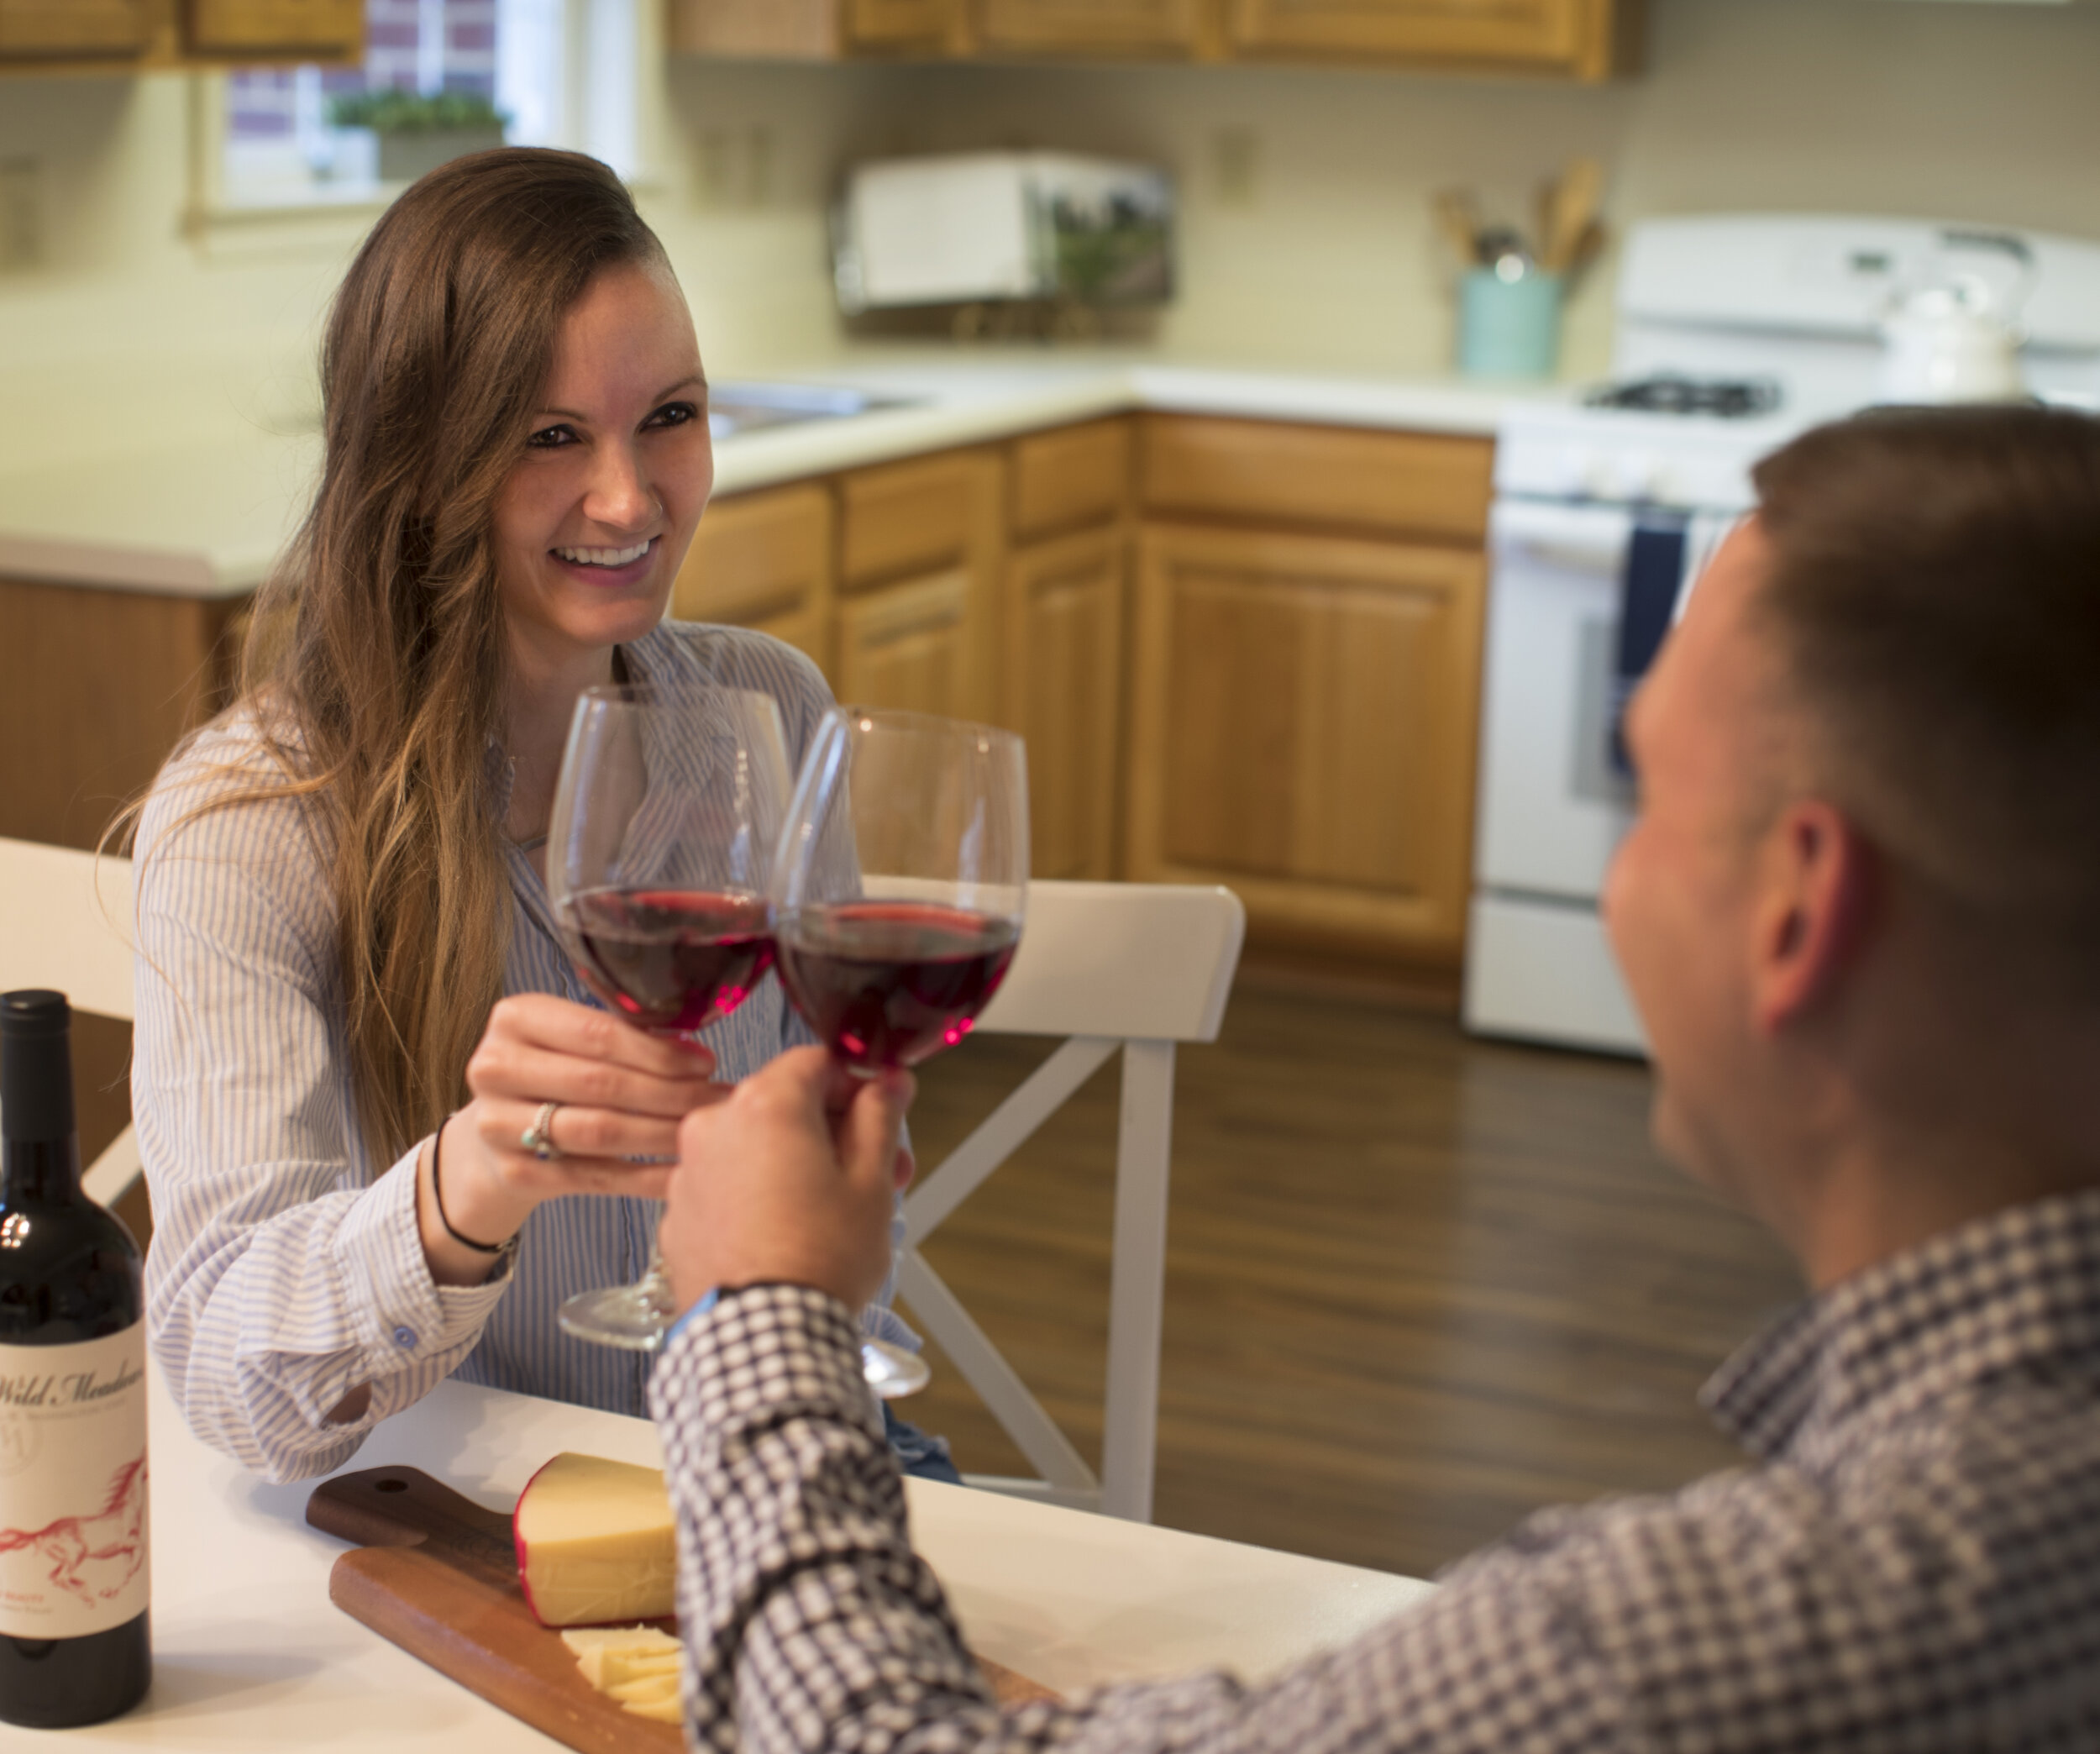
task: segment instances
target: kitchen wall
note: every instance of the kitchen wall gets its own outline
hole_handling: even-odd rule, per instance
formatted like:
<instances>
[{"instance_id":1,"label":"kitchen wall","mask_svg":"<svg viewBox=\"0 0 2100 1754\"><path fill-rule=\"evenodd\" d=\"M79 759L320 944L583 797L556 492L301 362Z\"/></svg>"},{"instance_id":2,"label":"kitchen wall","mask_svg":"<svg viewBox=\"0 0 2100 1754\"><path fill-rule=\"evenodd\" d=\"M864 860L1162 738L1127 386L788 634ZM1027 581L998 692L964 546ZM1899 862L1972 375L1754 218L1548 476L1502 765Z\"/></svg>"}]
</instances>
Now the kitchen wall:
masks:
<instances>
[{"instance_id":1,"label":"kitchen wall","mask_svg":"<svg viewBox=\"0 0 2100 1754\"><path fill-rule=\"evenodd\" d=\"M657 171L643 201L681 270L714 370L743 372L812 358L837 344L825 269L824 209L839 163L858 154L995 144L1056 145L1131 154L1172 163L1184 184L1184 295L1158 326L1158 344L1177 355L1409 374L1442 370L1449 351L1448 268L1427 222L1427 192L1447 181L1476 186L1490 208L1522 217L1536 179L1580 150L1611 167L1610 217L1738 207L1872 211L2008 222L2100 238L2099 8L1900 4L1893 0L1654 0L1647 74L1603 88L1322 69L831 67L671 64L654 127ZM235 420L285 426L310 417L312 339L350 239L342 226L215 231L207 249L183 235L192 81L161 75L141 80L0 78L0 202L29 196L40 218L39 260L0 273L0 463L126 448ZM1577 375L1601 369L1609 328L1609 263L1571 310L1566 365Z\"/></svg>"}]
</instances>

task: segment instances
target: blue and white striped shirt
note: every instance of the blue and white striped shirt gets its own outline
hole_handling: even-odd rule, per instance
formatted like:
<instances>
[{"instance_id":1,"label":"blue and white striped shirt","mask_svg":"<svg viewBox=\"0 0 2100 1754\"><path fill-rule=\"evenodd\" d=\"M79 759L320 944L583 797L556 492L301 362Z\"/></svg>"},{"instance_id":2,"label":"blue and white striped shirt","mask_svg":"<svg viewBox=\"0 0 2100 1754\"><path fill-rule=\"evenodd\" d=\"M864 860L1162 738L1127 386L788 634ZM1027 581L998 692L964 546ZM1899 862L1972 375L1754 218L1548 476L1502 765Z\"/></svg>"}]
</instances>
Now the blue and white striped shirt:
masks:
<instances>
[{"instance_id":1,"label":"blue and white striped shirt","mask_svg":"<svg viewBox=\"0 0 2100 1754\"><path fill-rule=\"evenodd\" d=\"M540 1206L524 1226L512 1273L494 1284L462 1289L435 1285L424 1260L417 1219L417 1147L390 1166L373 1161L361 1137L351 1083L333 901L311 815L295 800L276 799L192 814L201 803L239 783L228 769L267 773L251 721L237 716L207 729L167 766L144 811L136 848L137 942L134 1111L156 1226L145 1274L150 1342L193 1431L251 1469L277 1481L315 1476L341 1467L376 1423L449 1376L630 1415L645 1414L649 1358L576 1341L557 1328L556 1306L575 1290L637 1279L646 1266L661 1208L652 1200L575 1196ZM832 696L815 667L791 648L753 632L666 622L622 651L631 679L675 693L713 682L766 691L780 704L790 763L797 763ZM502 987L594 1003L559 943L544 885L527 856L509 853L514 911ZM725 1080L739 1079L808 1032L772 980L704 1035ZM371 1385L370 1410L356 1422L331 1425L326 1415L361 1383ZM866 1315L870 1332L916 1344L885 1307Z\"/></svg>"}]
</instances>

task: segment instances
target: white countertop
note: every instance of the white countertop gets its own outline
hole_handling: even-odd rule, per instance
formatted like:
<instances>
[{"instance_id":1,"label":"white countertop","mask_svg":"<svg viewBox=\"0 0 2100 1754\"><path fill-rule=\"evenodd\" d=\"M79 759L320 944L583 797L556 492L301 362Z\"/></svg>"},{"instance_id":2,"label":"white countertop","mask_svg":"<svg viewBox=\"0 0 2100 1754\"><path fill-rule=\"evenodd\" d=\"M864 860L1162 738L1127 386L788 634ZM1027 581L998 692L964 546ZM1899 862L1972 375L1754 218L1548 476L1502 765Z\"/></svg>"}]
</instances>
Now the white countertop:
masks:
<instances>
[{"instance_id":1,"label":"white countertop","mask_svg":"<svg viewBox=\"0 0 2100 1754\"><path fill-rule=\"evenodd\" d=\"M727 493L1115 412L1143 409L1486 435L1511 401L1557 395L1551 386L1489 386L1458 381L1323 375L1151 362L1107 353L1049 358L1038 352L974 352L942 357L928 349L869 349L780 377L865 388L911 401L909 407L734 435L717 444L717 493ZM234 427L113 454L91 465L71 461L0 470L0 576L211 598L244 594L260 583L306 507L319 460L319 438Z\"/></svg>"},{"instance_id":2,"label":"white countertop","mask_svg":"<svg viewBox=\"0 0 2100 1754\"><path fill-rule=\"evenodd\" d=\"M151 1403L154 1682L145 1702L123 1719L66 1731L0 1730L7 1748L244 1750L385 1746L395 1754L522 1754L559 1746L401 1651L330 1604L328 1574L343 1544L305 1526L302 1510L314 1482L275 1487L255 1480L188 1436L155 1368ZM983 1655L1071 1695L1111 1681L1222 1666L1252 1678L1357 1634L1419 1599L1431 1586L1415 1580L1021 1501L988 1492L909 1481L916 1543L944 1581L971 1645ZM660 1449L648 1422L449 1382L375 1432L350 1468L414 1465L491 1506L507 1506L539 1463L562 1449L660 1466Z\"/></svg>"}]
</instances>

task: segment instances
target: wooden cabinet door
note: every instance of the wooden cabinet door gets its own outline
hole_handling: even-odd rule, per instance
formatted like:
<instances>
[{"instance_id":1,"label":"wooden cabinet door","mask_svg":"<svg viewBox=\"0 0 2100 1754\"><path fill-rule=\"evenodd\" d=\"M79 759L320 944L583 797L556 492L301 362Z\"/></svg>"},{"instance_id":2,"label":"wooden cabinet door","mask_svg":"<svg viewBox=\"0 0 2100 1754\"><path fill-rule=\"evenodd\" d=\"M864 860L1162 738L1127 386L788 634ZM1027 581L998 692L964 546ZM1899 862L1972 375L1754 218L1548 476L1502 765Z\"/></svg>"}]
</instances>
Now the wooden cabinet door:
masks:
<instances>
[{"instance_id":1,"label":"wooden cabinet door","mask_svg":"<svg viewBox=\"0 0 2100 1754\"><path fill-rule=\"evenodd\" d=\"M955 717L982 717L975 705L972 617L973 580L958 569L923 578L905 581L842 600L838 612L835 692L842 701L860 706L883 706Z\"/></svg>"},{"instance_id":2,"label":"wooden cabinet door","mask_svg":"<svg viewBox=\"0 0 2100 1754\"><path fill-rule=\"evenodd\" d=\"M1016 552L1009 562L1004 719L1026 738L1029 773L1032 874L1042 879L1106 880L1114 877L1121 711L1126 533L1120 526L1057 539Z\"/></svg>"},{"instance_id":3,"label":"wooden cabinet door","mask_svg":"<svg viewBox=\"0 0 2100 1754\"><path fill-rule=\"evenodd\" d=\"M1468 876L1484 559L1478 551L1344 538L1153 525L1141 535L1127 834L1128 876L1136 880L1216 880L1237 889L1257 922L1277 933L1370 946L1440 961L1454 959L1462 946Z\"/></svg>"},{"instance_id":4,"label":"wooden cabinet door","mask_svg":"<svg viewBox=\"0 0 2100 1754\"><path fill-rule=\"evenodd\" d=\"M1200 9L1199 0L981 0L980 39L984 47L995 50L1072 55L1194 53L1200 41Z\"/></svg>"},{"instance_id":5,"label":"wooden cabinet door","mask_svg":"<svg viewBox=\"0 0 2100 1754\"><path fill-rule=\"evenodd\" d=\"M246 599L196 600L167 595L0 580L0 744L8 754L0 776L0 836L92 849L116 812L144 790L181 738L226 703L235 654L228 630Z\"/></svg>"},{"instance_id":6,"label":"wooden cabinet door","mask_svg":"<svg viewBox=\"0 0 2100 1754\"><path fill-rule=\"evenodd\" d=\"M870 53L906 52L963 53L969 46L969 17L964 0L839 0L844 10L845 34L850 50Z\"/></svg>"},{"instance_id":7,"label":"wooden cabinet door","mask_svg":"<svg viewBox=\"0 0 2100 1754\"><path fill-rule=\"evenodd\" d=\"M151 45L154 20L149 0L0 0L0 56L70 57L132 56L142 54Z\"/></svg>"},{"instance_id":8,"label":"wooden cabinet door","mask_svg":"<svg viewBox=\"0 0 2100 1754\"><path fill-rule=\"evenodd\" d=\"M1000 651L1000 594L1004 576L1004 460L995 450L971 449L853 471L840 478L839 694L871 705L912 706L937 696L947 703L922 709L974 720L990 720L996 715ZM953 592L959 623L932 639L926 607ZM849 679L848 664L862 680L880 675L882 695L871 693ZM890 608L879 614L858 601L863 593L879 596ZM878 664L873 654L879 648L891 654ZM917 595L897 595L908 584Z\"/></svg>"},{"instance_id":9,"label":"wooden cabinet door","mask_svg":"<svg viewBox=\"0 0 2100 1754\"><path fill-rule=\"evenodd\" d=\"M216 55L307 50L337 56L356 54L364 41L365 0L189 0L185 46L201 55Z\"/></svg>"},{"instance_id":10,"label":"wooden cabinet door","mask_svg":"<svg viewBox=\"0 0 2100 1754\"><path fill-rule=\"evenodd\" d=\"M1347 57L1380 56L1402 60L1512 65L1601 77L1613 70L1614 45L1614 0L1228 0L1227 36L1235 52ZM1616 0L1621 8L1634 0Z\"/></svg>"},{"instance_id":11,"label":"wooden cabinet door","mask_svg":"<svg viewBox=\"0 0 2100 1754\"><path fill-rule=\"evenodd\" d=\"M737 496L712 504L706 509L673 588L670 613L679 619L732 623L766 632L804 652L830 675L832 661L831 638L833 596L832 502L829 491L817 485L800 485Z\"/></svg>"}]
</instances>

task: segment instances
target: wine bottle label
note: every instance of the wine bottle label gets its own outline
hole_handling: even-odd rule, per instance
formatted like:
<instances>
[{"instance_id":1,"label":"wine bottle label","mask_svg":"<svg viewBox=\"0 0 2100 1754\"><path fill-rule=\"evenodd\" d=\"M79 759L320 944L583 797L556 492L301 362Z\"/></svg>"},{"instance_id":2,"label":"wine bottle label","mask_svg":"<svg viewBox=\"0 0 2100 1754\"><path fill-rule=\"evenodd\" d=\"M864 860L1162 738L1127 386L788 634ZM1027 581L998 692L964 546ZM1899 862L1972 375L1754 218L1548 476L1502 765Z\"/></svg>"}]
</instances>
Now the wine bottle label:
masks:
<instances>
[{"instance_id":1,"label":"wine bottle label","mask_svg":"<svg viewBox=\"0 0 2100 1754\"><path fill-rule=\"evenodd\" d=\"M38 1639L76 1637L110 1630L136 1617L149 1606L145 1326L137 1322L118 1335L75 1344L34 1347L0 1345L0 1635Z\"/></svg>"}]
</instances>

